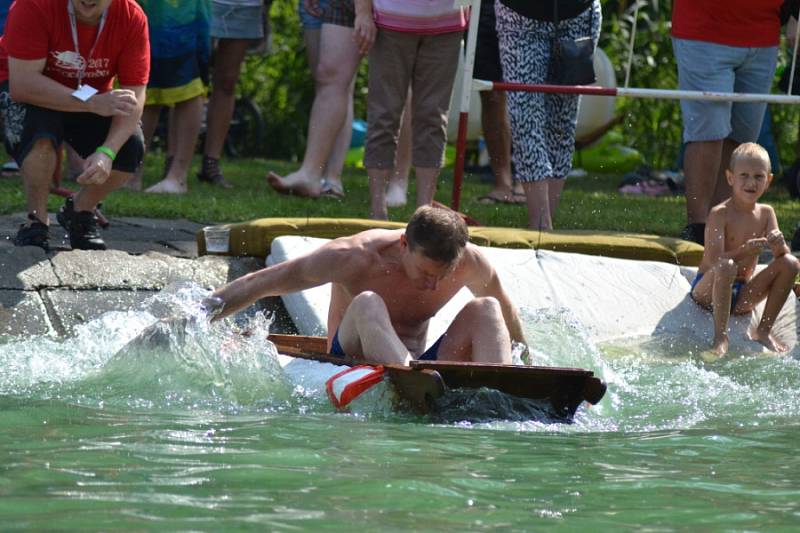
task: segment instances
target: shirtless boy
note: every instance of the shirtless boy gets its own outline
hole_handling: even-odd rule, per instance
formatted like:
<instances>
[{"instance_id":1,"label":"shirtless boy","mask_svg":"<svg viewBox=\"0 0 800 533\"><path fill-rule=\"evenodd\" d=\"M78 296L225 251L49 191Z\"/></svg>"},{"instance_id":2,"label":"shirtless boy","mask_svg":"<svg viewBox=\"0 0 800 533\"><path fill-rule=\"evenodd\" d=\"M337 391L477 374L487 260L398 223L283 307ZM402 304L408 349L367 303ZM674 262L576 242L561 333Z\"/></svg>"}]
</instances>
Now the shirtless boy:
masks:
<instances>
[{"instance_id":1,"label":"shirtless boy","mask_svg":"<svg viewBox=\"0 0 800 533\"><path fill-rule=\"evenodd\" d=\"M768 154L759 144L743 143L735 150L730 159L730 169L726 170L727 180L732 189L732 197L711 209L705 231L705 251L698 273L692 284L691 296L699 304L712 310L714 318L714 338L711 351L719 357L728 351L728 321L731 313L744 314L751 312L760 301L767 299L761 320L755 330L749 334L751 339L762 344L772 351L784 352L789 348L771 334L771 330L800 269L800 265L789 249L779 228L774 210L770 206L757 202L773 180ZM771 249L774 260L765 268L754 275L760 252L766 248Z\"/></svg>"},{"instance_id":2,"label":"shirtless boy","mask_svg":"<svg viewBox=\"0 0 800 533\"><path fill-rule=\"evenodd\" d=\"M220 288L206 302L206 307L218 312L217 319L228 315L263 297L283 295L332 282L332 289L328 320L328 347L332 354L370 360L377 363L407 364L417 358L511 364L511 341L525 342L517 310L502 286L497 274L479 248L467 241L468 233L464 222L452 211L426 206L416 210L404 231L375 229L334 240L301 257L251 273ZM467 286L475 296L458 314L443 336L426 352L425 348L429 321L461 288Z\"/></svg>"}]
</instances>

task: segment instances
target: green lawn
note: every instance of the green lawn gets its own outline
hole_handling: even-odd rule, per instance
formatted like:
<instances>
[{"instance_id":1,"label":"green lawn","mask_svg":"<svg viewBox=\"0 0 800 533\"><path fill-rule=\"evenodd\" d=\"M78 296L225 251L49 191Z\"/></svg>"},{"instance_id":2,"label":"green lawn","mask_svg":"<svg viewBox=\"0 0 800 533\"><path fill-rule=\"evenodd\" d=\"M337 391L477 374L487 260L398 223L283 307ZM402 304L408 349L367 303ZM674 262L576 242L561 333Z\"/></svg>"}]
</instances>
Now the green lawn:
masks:
<instances>
[{"instance_id":1,"label":"green lawn","mask_svg":"<svg viewBox=\"0 0 800 533\"><path fill-rule=\"evenodd\" d=\"M368 217L368 194L367 177L363 170L348 169L344 177L347 198L341 201L326 198L310 200L276 194L266 183L264 176L268 168L284 173L297 167L294 163L257 159L224 160L223 165L226 177L235 187L230 191L199 183L194 176L190 176L189 193L181 196L147 194L123 190L114 193L105 201L104 212L110 218L117 216L138 216L162 218L183 218L203 223L234 222L263 217L291 216L296 217ZM656 198L623 196L617 193L620 177L608 175L591 175L584 178L576 178L568 180L554 223L557 229L611 230L677 236L685 222L685 202L682 196ZM474 200L489 190L490 185L480 181L477 175L467 175L462 193L461 210L486 225L514 227L525 227L526 212L524 207L509 205L481 205ZM781 228L789 239L800 218L800 202L790 198L781 185L777 183L764 199L776 208ZM25 211L20 177L2 177L0 181L0 214ZM163 165L163 158L158 154L149 155L146 163L145 186L155 183ZM452 189L452 169L448 168L441 175L437 200L450 205ZM410 206L390 210L391 220L406 221L413 210ZM61 203L61 198L51 196L50 211L55 211ZM409 198L413 198L413 180Z\"/></svg>"}]
</instances>

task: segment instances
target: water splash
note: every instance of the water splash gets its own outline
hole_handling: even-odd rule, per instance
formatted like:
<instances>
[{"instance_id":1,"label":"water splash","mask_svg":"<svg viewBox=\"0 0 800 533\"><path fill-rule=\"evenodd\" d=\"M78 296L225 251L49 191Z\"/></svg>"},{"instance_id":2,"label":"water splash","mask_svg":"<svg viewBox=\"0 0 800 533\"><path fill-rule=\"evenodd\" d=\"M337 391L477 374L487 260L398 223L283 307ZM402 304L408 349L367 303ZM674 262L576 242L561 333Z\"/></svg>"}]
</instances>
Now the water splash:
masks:
<instances>
[{"instance_id":1,"label":"water splash","mask_svg":"<svg viewBox=\"0 0 800 533\"><path fill-rule=\"evenodd\" d=\"M275 411L333 414L324 389L325 378L339 367L299 360L282 365L273 346L266 342L270 321L259 315L240 325L229 319L209 325L200 304L209 291L190 284L174 285L131 311L108 313L76 329L76 336L61 341L45 337L16 340L0 345L0 395L34 401L56 399L92 408L105 406L128 410L169 410L180 414L202 409L212 413L259 413ZM550 425L536 406L489 390L459 391L446 397L436 417L412 420L518 431L595 432L618 431L631 432L699 428L715 425L778 425L797 417L800 412L800 363L794 359L736 354L710 366L693 356L698 350L691 339L659 335L596 345L584 325L567 309L521 310L534 365L589 368L610 385L606 397L599 405L579 410L573 425ZM382 384L351 406L350 417L404 420L408 416L394 411L395 399L390 386Z\"/></svg>"}]
</instances>

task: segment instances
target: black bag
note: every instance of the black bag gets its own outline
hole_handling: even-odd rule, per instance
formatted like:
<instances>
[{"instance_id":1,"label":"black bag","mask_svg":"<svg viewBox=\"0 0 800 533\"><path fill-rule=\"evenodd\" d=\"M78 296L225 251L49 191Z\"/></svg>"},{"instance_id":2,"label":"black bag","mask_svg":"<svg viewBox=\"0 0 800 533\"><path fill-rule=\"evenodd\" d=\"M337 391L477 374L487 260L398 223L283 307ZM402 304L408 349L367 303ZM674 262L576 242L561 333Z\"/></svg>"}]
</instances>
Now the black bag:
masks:
<instances>
[{"instance_id":1,"label":"black bag","mask_svg":"<svg viewBox=\"0 0 800 533\"><path fill-rule=\"evenodd\" d=\"M558 26L559 22L557 5L559 0L554 0L554 34L548 79L549 84L564 85L589 85L596 81L593 62L594 50L594 44L591 34L591 27L593 19L593 11L591 11L588 27L589 36L576 39L558 38Z\"/></svg>"}]
</instances>

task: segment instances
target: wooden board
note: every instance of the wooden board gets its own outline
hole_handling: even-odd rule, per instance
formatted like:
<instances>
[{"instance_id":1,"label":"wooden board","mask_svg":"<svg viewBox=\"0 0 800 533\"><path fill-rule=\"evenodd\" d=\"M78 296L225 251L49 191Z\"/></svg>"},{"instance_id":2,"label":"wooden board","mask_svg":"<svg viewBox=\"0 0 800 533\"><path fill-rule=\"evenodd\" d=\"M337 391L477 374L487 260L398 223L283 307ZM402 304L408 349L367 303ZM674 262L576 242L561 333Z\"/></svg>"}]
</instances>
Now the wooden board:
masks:
<instances>
[{"instance_id":1,"label":"wooden board","mask_svg":"<svg viewBox=\"0 0 800 533\"><path fill-rule=\"evenodd\" d=\"M566 368L441 361L412 361L410 367L395 365L383 365L401 397L407 400L416 411L427 412L435 400L443 394L447 388L491 388L513 396L540 401L547 405L555 419L570 421L583 400L593 404L599 403L606 391L606 385L589 370ZM284 355L348 366L365 363L351 358L340 358L327 354L327 338L272 334L269 338Z\"/></svg>"}]
</instances>

